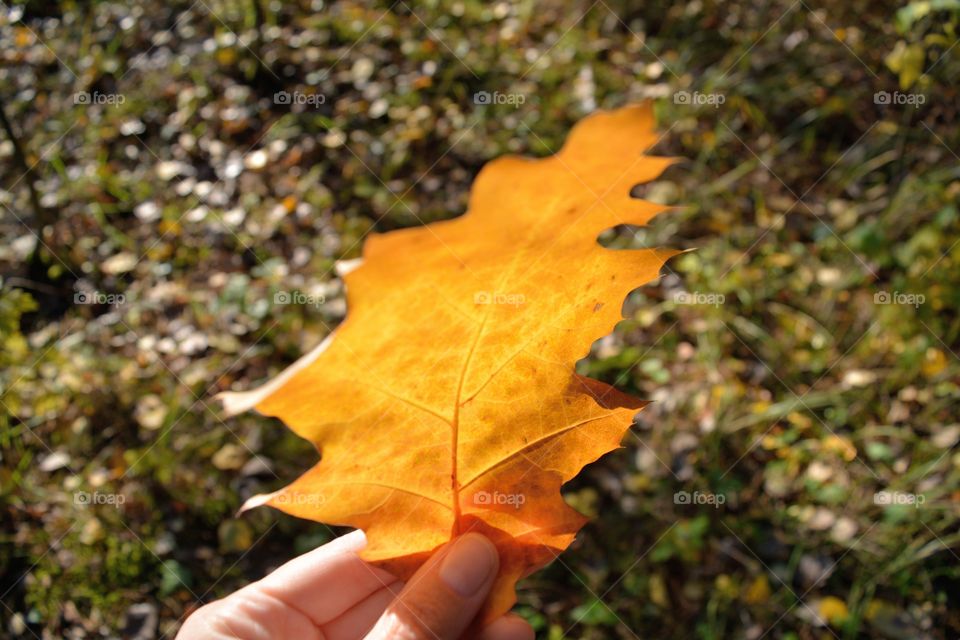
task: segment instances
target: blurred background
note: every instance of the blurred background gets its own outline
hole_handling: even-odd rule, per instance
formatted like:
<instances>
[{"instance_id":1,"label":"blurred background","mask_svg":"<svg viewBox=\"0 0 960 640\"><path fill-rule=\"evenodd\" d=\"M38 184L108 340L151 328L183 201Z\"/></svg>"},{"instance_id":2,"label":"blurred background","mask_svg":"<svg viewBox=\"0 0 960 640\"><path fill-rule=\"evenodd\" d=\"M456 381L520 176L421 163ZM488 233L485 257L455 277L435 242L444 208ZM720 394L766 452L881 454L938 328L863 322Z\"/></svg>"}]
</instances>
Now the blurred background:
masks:
<instances>
[{"instance_id":1,"label":"blurred background","mask_svg":"<svg viewBox=\"0 0 960 640\"><path fill-rule=\"evenodd\" d=\"M346 313L334 260L359 256L365 235L461 215L472 179L485 162L507 152L540 157L556 152L573 123L595 110L652 99L662 137L654 152L686 159L636 194L679 206L646 229L613 229L600 240L611 247L668 246L695 250L671 260L662 279L632 294L624 322L579 365L582 372L654 401L623 444L567 486L568 501L595 519L559 561L523 582L518 609L544 638L955 639L960 633L960 249L957 2L690 1L346 2L256 0L137 1L0 3L0 520L0 636L23 638L171 638L188 613L341 532L264 509L234 517L244 497L283 486L316 461L314 450L275 421L252 414L226 419L212 397L217 391L254 388L320 341Z\"/></svg>"}]
</instances>

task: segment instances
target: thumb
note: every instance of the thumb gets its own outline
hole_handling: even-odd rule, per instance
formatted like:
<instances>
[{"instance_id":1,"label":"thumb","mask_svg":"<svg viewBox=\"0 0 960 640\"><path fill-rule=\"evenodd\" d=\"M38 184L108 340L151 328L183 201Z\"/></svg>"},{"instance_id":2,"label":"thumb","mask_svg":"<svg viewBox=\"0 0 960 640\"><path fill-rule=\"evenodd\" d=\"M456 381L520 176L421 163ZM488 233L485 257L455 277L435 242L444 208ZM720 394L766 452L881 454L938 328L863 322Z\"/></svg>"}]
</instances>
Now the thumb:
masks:
<instances>
[{"instance_id":1,"label":"thumb","mask_svg":"<svg viewBox=\"0 0 960 640\"><path fill-rule=\"evenodd\" d=\"M469 625L487 596L499 569L499 558L493 543L477 533L468 533L453 540L430 558L407 583L397 599L393 601L368 635L367 640L457 640Z\"/></svg>"}]
</instances>

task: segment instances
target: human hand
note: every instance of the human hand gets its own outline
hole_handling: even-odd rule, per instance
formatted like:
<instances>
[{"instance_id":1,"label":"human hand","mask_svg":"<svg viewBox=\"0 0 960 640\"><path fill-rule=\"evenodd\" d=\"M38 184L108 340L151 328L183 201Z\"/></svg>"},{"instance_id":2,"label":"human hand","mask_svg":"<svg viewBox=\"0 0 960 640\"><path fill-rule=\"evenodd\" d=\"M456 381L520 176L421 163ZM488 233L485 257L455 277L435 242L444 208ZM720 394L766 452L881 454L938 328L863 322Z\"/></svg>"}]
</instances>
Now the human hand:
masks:
<instances>
[{"instance_id":1,"label":"human hand","mask_svg":"<svg viewBox=\"0 0 960 640\"><path fill-rule=\"evenodd\" d=\"M363 532L355 531L290 561L261 580L253 583L222 599L202 607L189 617L178 634L177 640L269 640L280 639L313 640L341 640L365 638L369 640L455 640L463 634L486 598L499 566L499 559L494 546L484 537L474 533L463 535L438 550L406 584L385 571L363 562L357 554L366 544ZM507 615L485 628L478 637L483 640L532 640L532 628L517 616Z\"/></svg>"}]
</instances>

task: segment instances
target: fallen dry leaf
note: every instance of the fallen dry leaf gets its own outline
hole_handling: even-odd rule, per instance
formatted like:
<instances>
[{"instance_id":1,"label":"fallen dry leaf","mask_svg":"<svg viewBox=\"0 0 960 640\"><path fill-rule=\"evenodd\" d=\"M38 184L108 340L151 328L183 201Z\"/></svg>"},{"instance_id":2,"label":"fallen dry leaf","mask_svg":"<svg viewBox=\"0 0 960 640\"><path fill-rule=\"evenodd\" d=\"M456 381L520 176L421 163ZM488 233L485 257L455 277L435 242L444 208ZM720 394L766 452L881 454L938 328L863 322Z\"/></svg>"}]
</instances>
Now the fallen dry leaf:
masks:
<instances>
[{"instance_id":1,"label":"fallen dry leaf","mask_svg":"<svg viewBox=\"0 0 960 640\"><path fill-rule=\"evenodd\" d=\"M362 556L406 579L434 549L466 531L478 531L493 539L501 555L501 571L483 615L489 621L512 607L516 580L549 562L570 543L586 519L565 503L559 489L587 464L616 447L643 403L602 383L574 374L574 364L621 319L621 303L630 291L656 278L664 262L677 252L657 249L611 251L597 244L598 233L620 224L643 225L666 207L630 197L631 187L656 178L673 160L641 155L656 142L651 107L643 105L592 115L576 125L559 154L538 160L507 156L486 164L473 185L467 213L456 219L369 237L361 261L346 272L348 315L333 336L256 392L223 394L226 408L233 413L255 406L261 413L279 418L320 450L323 460L286 488L248 501L247 507L266 504L302 518L364 529L369 543Z\"/></svg>"}]
</instances>

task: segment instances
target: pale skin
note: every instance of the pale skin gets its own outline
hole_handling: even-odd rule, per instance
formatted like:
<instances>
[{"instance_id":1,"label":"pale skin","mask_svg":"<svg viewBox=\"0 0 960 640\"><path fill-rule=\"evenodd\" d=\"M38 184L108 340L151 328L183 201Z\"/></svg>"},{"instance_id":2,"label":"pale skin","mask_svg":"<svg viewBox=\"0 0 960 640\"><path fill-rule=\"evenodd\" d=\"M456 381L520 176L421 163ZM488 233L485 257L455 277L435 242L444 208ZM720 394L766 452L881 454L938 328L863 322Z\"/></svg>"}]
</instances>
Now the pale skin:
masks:
<instances>
[{"instance_id":1,"label":"pale skin","mask_svg":"<svg viewBox=\"0 0 960 640\"><path fill-rule=\"evenodd\" d=\"M267 640L280 639L315 640L456 640L462 637L488 594L499 566L499 559L494 545L476 532L463 535L438 550L407 583L361 560L357 553L367 544L362 532L356 531L290 561L262 579L199 609L187 618L176 640ZM534 635L531 627L519 617L509 614L488 625L479 635L480 640L532 640Z\"/></svg>"}]
</instances>

